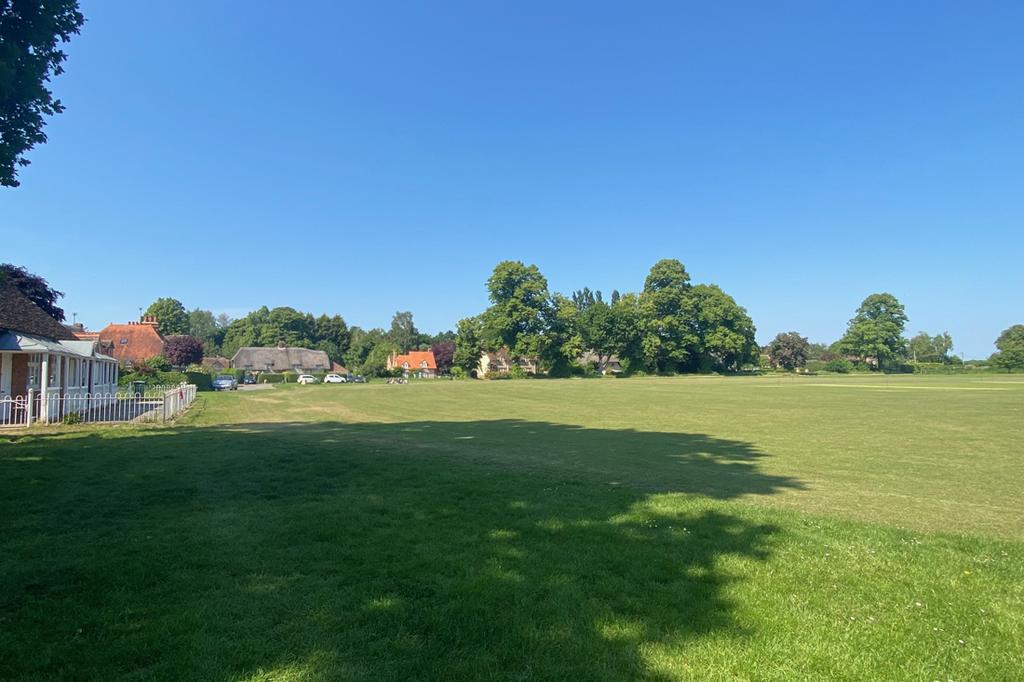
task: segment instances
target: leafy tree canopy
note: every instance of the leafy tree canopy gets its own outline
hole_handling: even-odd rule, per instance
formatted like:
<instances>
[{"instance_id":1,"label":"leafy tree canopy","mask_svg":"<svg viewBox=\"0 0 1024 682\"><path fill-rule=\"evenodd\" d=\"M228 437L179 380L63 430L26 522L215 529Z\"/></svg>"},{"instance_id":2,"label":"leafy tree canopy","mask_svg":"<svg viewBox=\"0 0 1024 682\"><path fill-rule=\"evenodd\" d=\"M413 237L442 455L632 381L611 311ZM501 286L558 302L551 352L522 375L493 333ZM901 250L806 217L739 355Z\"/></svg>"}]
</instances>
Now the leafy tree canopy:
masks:
<instances>
[{"instance_id":1,"label":"leafy tree canopy","mask_svg":"<svg viewBox=\"0 0 1024 682\"><path fill-rule=\"evenodd\" d=\"M922 331L910 339L908 346L910 356L917 362L951 362L949 354L953 347L952 337L946 332L934 336L930 336Z\"/></svg>"},{"instance_id":2,"label":"leafy tree canopy","mask_svg":"<svg viewBox=\"0 0 1024 682\"><path fill-rule=\"evenodd\" d=\"M757 362L758 348L755 338L756 329L745 309L738 305L734 299L715 285L700 284L692 287L691 294L695 316L694 334L699 338L697 355L699 359L694 369L701 370L733 371Z\"/></svg>"},{"instance_id":3,"label":"leafy tree canopy","mask_svg":"<svg viewBox=\"0 0 1024 682\"><path fill-rule=\"evenodd\" d=\"M550 303L546 280L535 265L527 266L518 261L504 261L497 265L487 283L487 287L492 305L484 314L485 325L496 343L508 347L515 356L536 357L541 349L541 336L545 330L546 318L549 314Z\"/></svg>"},{"instance_id":4,"label":"leafy tree canopy","mask_svg":"<svg viewBox=\"0 0 1024 682\"><path fill-rule=\"evenodd\" d=\"M997 352L992 359L997 366L1008 371L1024 370L1024 324L1017 324L1003 331L996 341Z\"/></svg>"},{"instance_id":5,"label":"leafy tree canopy","mask_svg":"<svg viewBox=\"0 0 1024 682\"><path fill-rule=\"evenodd\" d=\"M417 350L423 342L423 335L421 335L415 326L412 312L408 311L398 311L393 316L388 334L388 339L398 348L400 352L405 352L411 350Z\"/></svg>"},{"instance_id":6,"label":"leafy tree canopy","mask_svg":"<svg viewBox=\"0 0 1024 682\"><path fill-rule=\"evenodd\" d=\"M484 323L480 316L461 319L457 326L455 345L455 350L453 356L453 365L460 367L469 374L478 367L480 356L484 349Z\"/></svg>"},{"instance_id":7,"label":"leafy tree canopy","mask_svg":"<svg viewBox=\"0 0 1024 682\"><path fill-rule=\"evenodd\" d=\"M45 118L65 111L62 102L54 97L48 86L51 78L61 74L66 56L59 46L69 41L72 35L78 33L84 21L77 0L0 0L0 186L18 187L17 170L31 163L23 156L36 145L46 142L47 137L43 130Z\"/></svg>"},{"instance_id":8,"label":"leafy tree canopy","mask_svg":"<svg viewBox=\"0 0 1024 682\"><path fill-rule=\"evenodd\" d=\"M168 297L166 298L159 298L148 307L144 314L148 316L156 316L158 323L158 328L161 335L165 336L187 334L189 330L189 316L181 302L176 299Z\"/></svg>"},{"instance_id":9,"label":"leafy tree canopy","mask_svg":"<svg viewBox=\"0 0 1024 682\"><path fill-rule=\"evenodd\" d=\"M804 366L807 362L811 345L806 337L801 336L798 332L792 331L778 334L768 346L768 355L773 366L791 370Z\"/></svg>"},{"instance_id":10,"label":"leafy tree canopy","mask_svg":"<svg viewBox=\"0 0 1024 682\"><path fill-rule=\"evenodd\" d=\"M456 345L454 341L440 341L431 345L430 349L434 356L437 367L439 371L447 371L453 366L453 362Z\"/></svg>"},{"instance_id":11,"label":"leafy tree canopy","mask_svg":"<svg viewBox=\"0 0 1024 682\"><path fill-rule=\"evenodd\" d=\"M63 297L63 293L52 288L44 278L28 272L25 268L8 263L0 264L0 283L6 282L16 287L23 294L40 308L60 322L65 321L65 311L57 305L58 298Z\"/></svg>"},{"instance_id":12,"label":"leafy tree canopy","mask_svg":"<svg viewBox=\"0 0 1024 682\"><path fill-rule=\"evenodd\" d=\"M199 338L189 335L173 335L167 337L164 346L164 356L171 365L181 367L200 363L204 357L203 344Z\"/></svg>"},{"instance_id":13,"label":"leafy tree canopy","mask_svg":"<svg viewBox=\"0 0 1024 682\"><path fill-rule=\"evenodd\" d=\"M886 293L879 293L868 296L857 310L855 316L850 321L846 333L838 343L839 350L843 353L865 359L876 358L879 367L904 356L906 349L903 333L907 318L904 308L893 295Z\"/></svg>"}]
</instances>

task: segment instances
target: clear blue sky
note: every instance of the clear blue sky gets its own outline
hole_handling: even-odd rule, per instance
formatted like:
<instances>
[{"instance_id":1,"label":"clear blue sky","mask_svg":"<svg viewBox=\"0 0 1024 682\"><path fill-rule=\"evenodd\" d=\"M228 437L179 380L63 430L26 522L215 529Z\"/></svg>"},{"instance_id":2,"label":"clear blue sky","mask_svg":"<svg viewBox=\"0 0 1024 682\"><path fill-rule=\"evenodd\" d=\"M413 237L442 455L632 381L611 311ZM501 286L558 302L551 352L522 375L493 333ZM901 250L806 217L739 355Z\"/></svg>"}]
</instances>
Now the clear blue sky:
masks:
<instances>
[{"instance_id":1,"label":"clear blue sky","mask_svg":"<svg viewBox=\"0 0 1024 682\"><path fill-rule=\"evenodd\" d=\"M780 331L797 330L815 340L834 341L866 294L889 290L908 307L909 331L950 332L966 357L987 357L1000 330L1024 320L1024 4L1017 2L530 3L524 2L383 3L84 0L87 25L71 46L67 72L54 85L68 111L48 124L49 143L33 152L20 189L0 191L1 260L23 264L66 292L65 307L91 328L129 319L159 295L236 316L263 304L342 314L351 325L386 326L395 310L411 309L419 328L434 332L486 307L484 281L498 260L536 262L554 289L639 290L650 265L664 256L682 259L695 281L718 283L751 312L762 343Z\"/></svg>"}]
</instances>

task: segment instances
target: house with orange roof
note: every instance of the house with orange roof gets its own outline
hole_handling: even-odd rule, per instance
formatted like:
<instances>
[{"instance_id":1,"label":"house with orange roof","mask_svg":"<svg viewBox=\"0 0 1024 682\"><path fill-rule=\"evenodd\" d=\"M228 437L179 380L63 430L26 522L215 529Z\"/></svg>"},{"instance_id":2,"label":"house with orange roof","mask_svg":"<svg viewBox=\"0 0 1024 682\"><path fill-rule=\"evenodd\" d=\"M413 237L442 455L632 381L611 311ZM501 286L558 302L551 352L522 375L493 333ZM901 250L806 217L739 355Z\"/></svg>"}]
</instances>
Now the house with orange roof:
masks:
<instances>
[{"instance_id":1,"label":"house with orange roof","mask_svg":"<svg viewBox=\"0 0 1024 682\"><path fill-rule=\"evenodd\" d=\"M410 351L404 354L393 353L388 357L387 370L402 370L403 374L407 376L412 372L421 378L436 378L437 374L436 360L432 351Z\"/></svg>"},{"instance_id":2,"label":"house with orange roof","mask_svg":"<svg viewBox=\"0 0 1024 682\"><path fill-rule=\"evenodd\" d=\"M140 322L129 322L125 324L118 324L112 323L99 332L99 340L113 357L117 359L121 365L131 365L140 363L154 356L162 355L164 351L164 339L158 331L158 319L154 316L144 316Z\"/></svg>"}]
</instances>

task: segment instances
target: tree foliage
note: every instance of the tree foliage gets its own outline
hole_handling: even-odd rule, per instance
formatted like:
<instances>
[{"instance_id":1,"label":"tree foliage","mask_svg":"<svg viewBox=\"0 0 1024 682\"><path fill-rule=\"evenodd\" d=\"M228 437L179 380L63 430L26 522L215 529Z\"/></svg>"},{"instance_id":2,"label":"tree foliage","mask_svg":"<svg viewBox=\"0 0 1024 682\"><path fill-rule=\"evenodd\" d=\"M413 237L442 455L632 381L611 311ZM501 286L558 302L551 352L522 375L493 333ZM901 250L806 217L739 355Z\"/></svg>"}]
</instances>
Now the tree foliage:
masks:
<instances>
[{"instance_id":1,"label":"tree foliage","mask_svg":"<svg viewBox=\"0 0 1024 682\"><path fill-rule=\"evenodd\" d=\"M264 306L243 317L233 321L223 330L222 353L230 357L241 347L275 347L279 344L324 350L332 361L341 361L349 350L350 334L348 326L340 315L315 317L309 313L304 313L287 306L270 309Z\"/></svg>"},{"instance_id":2,"label":"tree foliage","mask_svg":"<svg viewBox=\"0 0 1024 682\"><path fill-rule=\"evenodd\" d=\"M166 338L164 346L164 356L170 365L178 367L185 367L192 364L197 364L201 362L204 356L203 342L199 338L189 335L171 335Z\"/></svg>"},{"instance_id":3,"label":"tree foliage","mask_svg":"<svg viewBox=\"0 0 1024 682\"><path fill-rule=\"evenodd\" d=\"M1010 327L1002 332L995 343L998 351L991 359L996 366L1009 371L1024 370L1024 324L1018 324Z\"/></svg>"},{"instance_id":4,"label":"tree foliage","mask_svg":"<svg viewBox=\"0 0 1024 682\"><path fill-rule=\"evenodd\" d=\"M907 318L904 308L893 295L886 293L879 293L868 296L857 310L855 315L850 321L846 332L838 344L839 350L844 354L857 357L869 362L873 358L877 363L876 367L880 368L889 363L905 356L906 346L903 333Z\"/></svg>"},{"instance_id":5,"label":"tree foliage","mask_svg":"<svg viewBox=\"0 0 1024 682\"><path fill-rule=\"evenodd\" d=\"M156 316L158 323L158 329L161 335L166 336L188 334L190 329L190 321L189 316L180 300L168 297L162 297L153 302L146 310L144 314L148 316Z\"/></svg>"},{"instance_id":6,"label":"tree foliage","mask_svg":"<svg viewBox=\"0 0 1024 682\"><path fill-rule=\"evenodd\" d=\"M393 316L388 334L388 340L402 352L419 349L423 341L423 337L414 324L412 311L398 311Z\"/></svg>"},{"instance_id":7,"label":"tree foliage","mask_svg":"<svg viewBox=\"0 0 1024 682\"><path fill-rule=\"evenodd\" d=\"M547 281L535 265L526 266L521 261L503 261L497 265L486 284L492 304L483 315L484 325L493 343L506 347L516 356L537 357L541 349L542 336L551 314Z\"/></svg>"},{"instance_id":8,"label":"tree foliage","mask_svg":"<svg viewBox=\"0 0 1024 682\"><path fill-rule=\"evenodd\" d=\"M480 356L484 349L484 323L480 316L461 319L457 326L455 345L455 350L453 356L453 366L459 367L468 374L472 373L478 367Z\"/></svg>"},{"instance_id":9,"label":"tree foliage","mask_svg":"<svg viewBox=\"0 0 1024 682\"><path fill-rule=\"evenodd\" d=\"M19 187L18 169L31 163L23 156L35 146L47 142L43 119L65 111L62 102L54 97L48 86L51 78L61 74L66 56L60 46L78 33L84 21L77 0L0 0L0 186Z\"/></svg>"},{"instance_id":10,"label":"tree foliage","mask_svg":"<svg viewBox=\"0 0 1024 682\"><path fill-rule=\"evenodd\" d=\"M805 366L809 356L810 344L807 338L802 336L798 332L793 331L784 333L779 333L768 346L768 355L773 366L789 370Z\"/></svg>"},{"instance_id":11,"label":"tree foliage","mask_svg":"<svg viewBox=\"0 0 1024 682\"><path fill-rule=\"evenodd\" d=\"M430 349L434 356L436 364L438 370L443 372L449 370L453 365L454 354L456 345L454 341L440 341L431 345Z\"/></svg>"},{"instance_id":12,"label":"tree foliage","mask_svg":"<svg viewBox=\"0 0 1024 682\"><path fill-rule=\"evenodd\" d=\"M51 287L45 279L29 272L25 268L8 263L2 263L0 267L0 283L8 283L12 285L40 308L60 322L65 321L65 311L57 305L57 301L65 294Z\"/></svg>"},{"instance_id":13,"label":"tree foliage","mask_svg":"<svg viewBox=\"0 0 1024 682\"><path fill-rule=\"evenodd\" d=\"M953 347L952 337L946 332L934 336L930 336L922 331L910 339L908 346L910 355L916 362L937 362L948 363L952 360L949 354Z\"/></svg>"}]
</instances>

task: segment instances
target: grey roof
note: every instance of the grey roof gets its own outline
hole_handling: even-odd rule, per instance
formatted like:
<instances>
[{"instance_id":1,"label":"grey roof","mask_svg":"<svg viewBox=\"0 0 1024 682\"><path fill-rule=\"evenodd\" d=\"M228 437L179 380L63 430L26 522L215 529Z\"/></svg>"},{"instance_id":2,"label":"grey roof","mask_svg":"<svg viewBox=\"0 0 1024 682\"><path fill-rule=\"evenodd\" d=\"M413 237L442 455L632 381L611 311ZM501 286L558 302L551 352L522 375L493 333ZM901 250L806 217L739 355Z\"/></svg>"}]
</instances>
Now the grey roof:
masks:
<instances>
[{"instance_id":1,"label":"grey roof","mask_svg":"<svg viewBox=\"0 0 1024 682\"><path fill-rule=\"evenodd\" d=\"M331 369L331 364L326 351L294 347L243 347L238 350L231 359L231 367L243 369L265 370L269 364L271 369L279 371L290 370L297 367L304 370Z\"/></svg>"},{"instance_id":2,"label":"grey roof","mask_svg":"<svg viewBox=\"0 0 1024 682\"><path fill-rule=\"evenodd\" d=\"M108 356L96 352L97 345L95 341L85 340L74 341L62 340L56 341L49 339L26 334L21 334L14 332L1 332L0 337L0 350L7 351L17 351L39 353L58 353L78 356L84 358L90 358L106 360L114 360Z\"/></svg>"}]
</instances>

